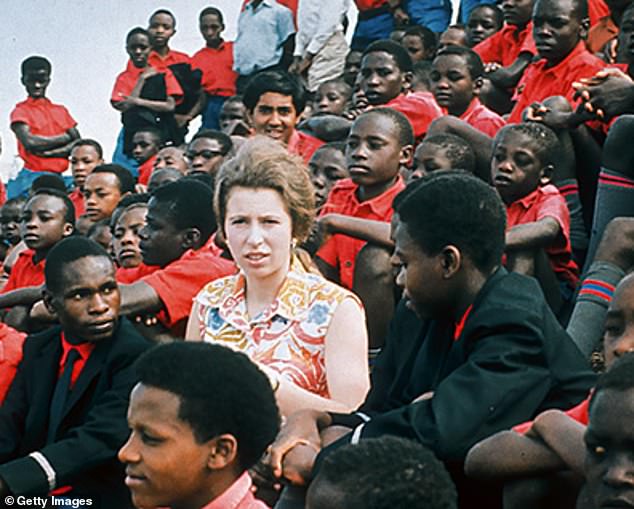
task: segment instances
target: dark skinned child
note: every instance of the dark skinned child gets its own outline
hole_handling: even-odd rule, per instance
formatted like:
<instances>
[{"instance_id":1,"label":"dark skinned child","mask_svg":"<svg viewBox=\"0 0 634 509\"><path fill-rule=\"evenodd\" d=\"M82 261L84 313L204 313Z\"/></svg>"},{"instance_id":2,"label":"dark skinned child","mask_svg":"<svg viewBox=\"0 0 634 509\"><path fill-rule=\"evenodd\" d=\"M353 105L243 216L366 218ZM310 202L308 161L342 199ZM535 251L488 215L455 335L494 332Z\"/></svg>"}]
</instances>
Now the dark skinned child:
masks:
<instances>
[{"instance_id":1,"label":"dark skinned child","mask_svg":"<svg viewBox=\"0 0 634 509\"><path fill-rule=\"evenodd\" d=\"M103 151L101 146L97 141L90 139L79 139L73 145L70 155L70 162L74 185L74 189L69 193L69 197L73 203L77 219L85 212L85 205L83 191L86 178L93 171L95 167L103 163Z\"/></svg>"}]
</instances>

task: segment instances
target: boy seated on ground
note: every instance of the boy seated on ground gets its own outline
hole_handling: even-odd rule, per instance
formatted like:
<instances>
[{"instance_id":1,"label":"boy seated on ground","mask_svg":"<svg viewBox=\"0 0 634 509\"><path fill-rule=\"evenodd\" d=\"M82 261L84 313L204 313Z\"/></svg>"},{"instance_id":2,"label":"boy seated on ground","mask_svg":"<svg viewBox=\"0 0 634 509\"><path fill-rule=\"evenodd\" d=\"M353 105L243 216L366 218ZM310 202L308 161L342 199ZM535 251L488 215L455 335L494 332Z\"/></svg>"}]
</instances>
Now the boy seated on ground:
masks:
<instances>
[{"instance_id":1,"label":"boy seated on ground","mask_svg":"<svg viewBox=\"0 0 634 509\"><path fill-rule=\"evenodd\" d=\"M126 482L136 507L193 508L224 508L267 509L266 505L253 497L248 469L257 462L278 432L280 419L273 392L266 376L243 354L222 346L203 343L179 342L156 347L141 357L136 366L139 382L132 391L128 412L129 438L119 452L119 458L126 466ZM214 409L212 417L208 409Z\"/></svg>"},{"instance_id":2,"label":"boy seated on ground","mask_svg":"<svg viewBox=\"0 0 634 509\"><path fill-rule=\"evenodd\" d=\"M95 167L104 163L103 158L103 151L101 146L97 141L90 139L79 139L74 142L70 154L70 164L73 178L74 188L69 194L69 198L74 203L76 218L79 218L85 211L85 205L83 193L84 184L87 177L93 171Z\"/></svg>"},{"instance_id":3,"label":"boy seated on ground","mask_svg":"<svg viewBox=\"0 0 634 509\"><path fill-rule=\"evenodd\" d=\"M449 134L427 135L422 142L417 146L414 155L412 168L409 176L409 180L420 178L431 172L441 170L463 170L469 173L475 173L475 155L470 145L464 140L457 136Z\"/></svg>"},{"instance_id":4,"label":"boy seated on ground","mask_svg":"<svg viewBox=\"0 0 634 509\"><path fill-rule=\"evenodd\" d=\"M130 172L124 168L116 164L104 164L96 167L93 171L86 179L84 186L84 196L86 208L86 216L93 222L97 222L101 220L110 218L117 205L122 198L128 194L134 193L134 178Z\"/></svg>"}]
</instances>

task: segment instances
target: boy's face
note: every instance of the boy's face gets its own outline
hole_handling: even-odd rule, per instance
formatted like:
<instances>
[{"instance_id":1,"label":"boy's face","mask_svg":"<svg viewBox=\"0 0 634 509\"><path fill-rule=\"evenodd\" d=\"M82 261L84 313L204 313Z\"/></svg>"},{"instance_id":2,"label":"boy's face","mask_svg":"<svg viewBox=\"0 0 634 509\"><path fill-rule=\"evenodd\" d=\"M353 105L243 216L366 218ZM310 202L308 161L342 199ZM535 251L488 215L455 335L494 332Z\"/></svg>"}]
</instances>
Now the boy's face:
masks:
<instances>
[{"instance_id":1,"label":"boy's face","mask_svg":"<svg viewBox=\"0 0 634 509\"><path fill-rule=\"evenodd\" d=\"M88 176L84 185L83 193L85 200L86 210L85 215L94 222L104 219L109 218L122 197L119 180L115 173L104 172L102 173L93 173Z\"/></svg>"},{"instance_id":2,"label":"boy's face","mask_svg":"<svg viewBox=\"0 0 634 509\"><path fill-rule=\"evenodd\" d=\"M481 79L472 80L465 58L458 55L440 55L432 62L432 69L430 73L430 81L432 92L439 106L446 108L450 115L459 116L466 111L473 100L478 94L482 83Z\"/></svg>"},{"instance_id":3,"label":"boy's face","mask_svg":"<svg viewBox=\"0 0 634 509\"><path fill-rule=\"evenodd\" d=\"M158 153L160 146L160 142L153 133L145 131L141 131L134 134L132 140L132 154L134 159L140 164L142 164L153 156Z\"/></svg>"},{"instance_id":4,"label":"boy's face","mask_svg":"<svg viewBox=\"0 0 634 509\"><path fill-rule=\"evenodd\" d=\"M535 5L533 16L533 36L539 56L546 59L551 66L560 62L573 50L580 40L583 32L585 36L586 29L585 24L580 23L573 11L577 0L538 0Z\"/></svg>"},{"instance_id":5,"label":"boy's face","mask_svg":"<svg viewBox=\"0 0 634 509\"><path fill-rule=\"evenodd\" d=\"M361 75L360 87L371 105L379 105L387 103L402 93L409 85L411 81L411 73L405 73L401 71L392 55L386 52L380 51L376 51L365 55L362 60L360 73Z\"/></svg>"},{"instance_id":6,"label":"boy's face","mask_svg":"<svg viewBox=\"0 0 634 509\"><path fill-rule=\"evenodd\" d=\"M322 113L328 113L337 115L341 115L344 111L347 105L349 97L344 92L340 86L335 83L326 83L321 85L320 85L317 91L314 102L316 110Z\"/></svg>"},{"instance_id":7,"label":"boy's face","mask_svg":"<svg viewBox=\"0 0 634 509\"><path fill-rule=\"evenodd\" d=\"M400 145L397 128L391 118L381 115L369 114L359 117L353 124L346 145L346 159L348 171L353 182L360 186L373 186L387 183L396 177L401 165L407 165L412 154Z\"/></svg>"},{"instance_id":8,"label":"boy's face","mask_svg":"<svg viewBox=\"0 0 634 509\"><path fill-rule=\"evenodd\" d=\"M424 60L428 57L426 48L425 48L422 40L419 36L415 35L405 35L401 41L401 45L408 51L413 62L416 62Z\"/></svg>"},{"instance_id":9,"label":"boy's face","mask_svg":"<svg viewBox=\"0 0 634 509\"><path fill-rule=\"evenodd\" d=\"M79 189L82 190L88 175L93 171L95 167L103 163L103 159L100 158L95 148L89 145L79 145L72 150L70 157L71 168L75 186Z\"/></svg>"},{"instance_id":10,"label":"boy's face","mask_svg":"<svg viewBox=\"0 0 634 509\"><path fill-rule=\"evenodd\" d=\"M634 389L622 390L604 389L597 394L592 403L590 419L584 439L586 444L585 473L588 492L595 508L634 508L634 425Z\"/></svg>"},{"instance_id":11,"label":"boy's face","mask_svg":"<svg viewBox=\"0 0 634 509\"><path fill-rule=\"evenodd\" d=\"M606 368L609 368L617 358L628 352L634 351L634 277L628 276L620 282L615 292L607 313L604 329L603 344L604 356Z\"/></svg>"},{"instance_id":12,"label":"boy's face","mask_svg":"<svg viewBox=\"0 0 634 509\"><path fill-rule=\"evenodd\" d=\"M153 15L150 21L148 31L150 35L153 48L162 48L167 46L171 37L175 34L174 21L172 17L163 13Z\"/></svg>"},{"instance_id":13,"label":"boy's face","mask_svg":"<svg viewBox=\"0 0 634 509\"><path fill-rule=\"evenodd\" d=\"M491 166L491 179L502 199L507 205L523 198L537 189L539 185L546 182L542 179L547 176L548 169L542 162L539 156L539 149L534 140L525 134L519 132L507 130L499 135L494 144Z\"/></svg>"},{"instance_id":14,"label":"boy's face","mask_svg":"<svg viewBox=\"0 0 634 509\"><path fill-rule=\"evenodd\" d=\"M157 153L157 157L154 164L154 170L167 167L178 169L181 173L185 174L188 168L188 164L183 150L176 147L164 147Z\"/></svg>"},{"instance_id":15,"label":"boy's face","mask_svg":"<svg viewBox=\"0 0 634 509\"><path fill-rule=\"evenodd\" d=\"M274 92L267 92L261 95L251 115L252 124L256 134L261 134L287 145L295 129L298 119L298 115L290 95L284 95Z\"/></svg>"},{"instance_id":16,"label":"boy's face","mask_svg":"<svg viewBox=\"0 0 634 509\"><path fill-rule=\"evenodd\" d=\"M444 49L449 46L456 46L467 47L466 31L464 29L456 28L449 28L444 32L442 33L439 39L438 46L438 53Z\"/></svg>"},{"instance_id":17,"label":"boy's face","mask_svg":"<svg viewBox=\"0 0 634 509\"><path fill-rule=\"evenodd\" d=\"M225 101L221 109L219 116L220 129L224 133L228 135L246 136L248 132L246 108L241 101L232 100L230 101Z\"/></svg>"},{"instance_id":18,"label":"boy's face","mask_svg":"<svg viewBox=\"0 0 634 509\"><path fill-rule=\"evenodd\" d=\"M346 57L343 78L351 87L355 85L357 78L357 76L360 70L362 57L362 52L358 51L350 51Z\"/></svg>"},{"instance_id":19,"label":"boy's face","mask_svg":"<svg viewBox=\"0 0 634 509\"><path fill-rule=\"evenodd\" d=\"M30 97L36 99L45 97L46 90L50 82L50 73L42 68L38 70L32 70L25 73L22 77L22 83L25 87L27 92Z\"/></svg>"},{"instance_id":20,"label":"boy's face","mask_svg":"<svg viewBox=\"0 0 634 509\"><path fill-rule=\"evenodd\" d=\"M439 170L448 170L453 169L452 164L447 155L447 149L431 143L426 143L423 141L417 148L414 155L414 162L411 177L413 179L420 178L431 172Z\"/></svg>"},{"instance_id":21,"label":"boy's face","mask_svg":"<svg viewBox=\"0 0 634 509\"><path fill-rule=\"evenodd\" d=\"M21 238L20 229L20 224L22 212L22 207L14 202L9 204L5 204L0 210L0 234L3 240L7 241L10 245L15 245L20 242Z\"/></svg>"},{"instance_id":22,"label":"boy's face","mask_svg":"<svg viewBox=\"0 0 634 509\"><path fill-rule=\"evenodd\" d=\"M125 211L120 215L113 232L112 244L115 257L120 266L126 268L136 267L143 261L139 244L140 240L139 232L145 224L145 219L148 209L144 206L135 206Z\"/></svg>"},{"instance_id":23,"label":"boy's face","mask_svg":"<svg viewBox=\"0 0 634 509\"><path fill-rule=\"evenodd\" d=\"M222 31L224 30L224 26L216 14L207 14L200 19L199 26L200 31L207 44L213 46L217 44L220 40Z\"/></svg>"},{"instance_id":24,"label":"boy's face","mask_svg":"<svg viewBox=\"0 0 634 509\"><path fill-rule=\"evenodd\" d=\"M181 257L186 250L183 246L183 231L178 229L174 224L174 220L170 211L169 205L162 204L152 197L148 205L148 211L145 220L145 224L139 232L140 241L139 245L142 255L144 264L164 267Z\"/></svg>"},{"instance_id":25,"label":"boy's face","mask_svg":"<svg viewBox=\"0 0 634 509\"><path fill-rule=\"evenodd\" d=\"M186 153L186 157L189 162L189 172L201 172L213 175L217 172L224 160L222 151L222 147L219 141L215 139L205 137L201 137L192 141L189 145Z\"/></svg>"},{"instance_id":26,"label":"boy's face","mask_svg":"<svg viewBox=\"0 0 634 509\"><path fill-rule=\"evenodd\" d=\"M60 197L45 195L36 195L26 203L22 212L21 223L21 230L22 238L27 246L36 251L47 250L60 240L73 232L73 226L65 221L66 205Z\"/></svg>"},{"instance_id":27,"label":"boy's face","mask_svg":"<svg viewBox=\"0 0 634 509\"><path fill-rule=\"evenodd\" d=\"M533 9L534 0L503 0L501 6L503 13L504 21L508 24L523 27L530 21Z\"/></svg>"},{"instance_id":28,"label":"boy's face","mask_svg":"<svg viewBox=\"0 0 634 509\"><path fill-rule=\"evenodd\" d=\"M140 68L145 68L147 65L148 58L152 48L151 47L150 40L145 34L134 34L127 40L126 49L130 59L135 67Z\"/></svg>"},{"instance_id":29,"label":"boy's face","mask_svg":"<svg viewBox=\"0 0 634 509\"><path fill-rule=\"evenodd\" d=\"M325 148L316 150L310 160L308 166L311 173L311 179L315 189L316 203L316 207L321 207L326 201L328 194L334 183L338 180L348 177L348 173L346 167L346 160L344 155L341 151L330 148Z\"/></svg>"},{"instance_id":30,"label":"boy's face","mask_svg":"<svg viewBox=\"0 0 634 509\"><path fill-rule=\"evenodd\" d=\"M63 278L60 293L47 291L48 295L45 300L48 308L56 314L66 334L74 338L90 342L96 342L110 338L115 330L118 320L120 301L120 295L115 276L115 270L113 262L106 256L87 256L76 260L67 264L62 271Z\"/></svg>"},{"instance_id":31,"label":"boy's face","mask_svg":"<svg viewBox=\"0 0 634 509\"><path fill-rule=\"evenodd\" d=\"M496 21L496 16L494 11L490 8L480 7L482 8L474 9L471 13L466 28L467 41L470 47L472 47L486 39L498 31L499 27Z\"/></svg>"}]
</instances>

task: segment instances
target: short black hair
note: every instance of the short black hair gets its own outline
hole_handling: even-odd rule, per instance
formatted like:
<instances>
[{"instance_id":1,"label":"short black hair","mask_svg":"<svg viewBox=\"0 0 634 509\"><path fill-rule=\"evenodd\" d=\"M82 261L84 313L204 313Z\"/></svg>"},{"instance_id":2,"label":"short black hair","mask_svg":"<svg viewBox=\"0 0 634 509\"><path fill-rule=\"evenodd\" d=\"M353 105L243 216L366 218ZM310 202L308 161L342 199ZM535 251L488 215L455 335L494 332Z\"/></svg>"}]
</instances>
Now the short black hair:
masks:
<instances>
[{"instance_id":1,"label":"short black hair","mask_svg":"<svg viewBox=\"0 0 634 509\"><path fill-rule=\"evenodd\" d=\"M482 273L487 273L501 263L505 245L506 216L505 207L495 190L480 179L463 171L442 171L429 174L421 178L414 191L395 208L401 222L405 224L408 233L423 252L431 256L437 255L446 245L455 245Z\"/></svg>"},{"instance_id":2,"label":"short black hair","mask_svg":"<svg viewBox=\"0 0 634 509\"><path fill-rule=\"evenodd\" d=\"M84 257L104 257L112 262L111 258L104 248L94 241L86 237L77 235L65 238L55 244L47 254L44 268L45 286L48 291L55 294L59 294L64 291L63 270L66 265Z\"/></svg>"},{"instance_id":3,"label":"short black hair","mask_svg":"<svg viewBox=\"0 0 634 509\"><path fill-rule=\"evenodd\" d=\"M163 144L163 133L156 127L150 126L146 126L136 129L134 132L132 138L138 133L148 133L152 135L156 140L159 147Z\"/></svg>"},{"instance_id":4,"label":"short black hair","mask_svg":"<svg viewBox=\"0 0 634 509\"><path fill-rule=\"evenodd\" d=\"M379 438L364 439L355 444L348 444L334 451L325 457L318 474L320 478L327 482L339 492L347 509L457 509L457 494L456 489L445 467L428 448L417 442L394 436L384 436Z\"/></svg>"},{"instance_id":5,"label":"short black hair","mask_svg":"<svg viewBox=\"0 0 634 509\"><path fill-rule=\"evenodd\" d=\"M361 118L373 115L377 115L386 117L390 119L396 128L398 133L398 141L401 147L414 144L415 140L414 132L411 123L405 115L395 109L387 107L377 107L369 110L361 114L355 121L356 122Z\"/></svg>"},{"instance_id":6,"label":"short black hair","mask_svg":"<svg viewBox=\"0 0 634 509\"><path fill-rule=\"evenodd\" d=\"M85 235L86 237L90 238L94 235L96 235L99 231L103 229L110 230L110 218L105 218L96 222L90 226Z\"/></svg>"},{"instance_id":7,"label":"short black hair","mask_svg":"<svg viewBox=\"0 0 634 509\"><path fill-rule=\"evenodd\" d=\"M66 185L62 177L56 174L43 174L39 176L32 182L30 191L33 193L41 189L45 188L58 190L64 193L67 191Z\"/></svg>"},{"instance_id":8,"label":"short black hair","mask_svg":"<svg viewBox=\"0 0 634 509\"><path fill-rule=\"evenodd\" d=\"M495 4L481 4L474 7L471 11L469 15L469 20L476 11L480 11L486 9L491 9L494 13L494 19L498 31L503 25L504 18L503 11Z\"/></svg>"},{"instance_id":9,"label":"short black hair","mask_svg":"<svg viewBox=\"0 0 634 509\"><path fill-rule=\"evenodd\" d=\"M431 85L429 76L431 71L431 62L428 60L423 60L416 62L413 66L413 71L414 77L424 84L428 89Z\"/></svg>"},{"instance_id":10,"label":"short black hair","mask_svg":"<svg viewBox=\"0 0 634 509\"><path fill-rule=\"evenodd\" d=\"M551 164L556 166L560 158L560 143L558 137L552 129L539 122L522 122L522 123L506 125L498 132L494 140L493 145L494 150L498 142L504 134L510 131L514 132L518 132L525 135L533 140L542 164L546 165Z\"/></svg>"},{"instance_id":11,"label":"short black hair","mask_svg":"<svg viewBox=\"0 0 634 509\"><path fill-rule=\"evenodd\" d=\"M186 175L183 179L187 179L196 181L203 184L210 188L213 192L215 181L215 177L206 172L200 171L195 171Z\"/></svg>"},{"instance_id":12,"label":"short black hair","mask_svg":"<svg viewBox=\"0 0 634 509\"><path fill-rule=\"evenodd\" d=\"M144 28L138 26L133 28L127 33L126 38L126 44L129 42L130 38L131 38L135 35L143 35L150 39L150 35L148 31Z\"/></svg>"},{"instance_id":13,"label":"short black hair","mask_svg":"<svg viewBox=\"0 0 634 509\"><path fill-rule=\"evenodd\" d=\"M167 391L179 397L180 405L178 417L189 424L197 441L202 443L224 433L232 434L238 442L238 457L240 466L246 470L255 464L279 432L280 417L269 380L247 356L220 345L198 342L175 342L158 346L144 353L136 363L137 376L142 385Z\"/></svg>"},{"instance_id":14,"label":"short black hair","mask_svg":"<svg viewBox=\"0 0 634 509\"><path fill-rule=\"evenodd\" d=\"M207 241L216 228L216 220L213 207L213 193L210 187L196 180L189 178L183 178L155 189L151 194L151 198L163 206L167 206L175 227L181 230L189 228L196 228L200 231L203 243Z\"/></svg>"},{"instance_id":15,"label":"short black hair","mask_svg":"<svg viewBox=\"0 0 634 509\"><path fill-rule=\"evenodd\" d=\"M121 194L130 193L134 193L135 187L135 180L131 173L125 168L117 164L103 164L95 167L92 174L105 173L110 173L115 175L119 183L119 189Z\"/></svg>"},{"instance_id":16,"label":"short black hair","mask_svg":"<svg viewBox=\"0 0 634 509\"><path fill-rule=\"evenodd\" d=\"M476 52L469 48L460 46L450 45L441 50L437 55L435 59L436 60L444 56L453 55L463 58L469 71L470 77L474 80L483 76L484 76L484 66L480 57Z\"/></svg>"},{"instance_id":17,"label":"short black hair","mask_svg":"<svg viewBox=\"0 0 634 509\"><path fill-rule=\"evenodd\" d=\"M591 398L589 408L591 414L593 404L598 394L604 390L626 391L634 388L634 352L628 352L616 360L608 370L599 377Z\"/></svg>"},{"instance_id":18,"label":"short black hair","mask_svg":"<svg viewBox=\"0 0 634 509\"><path fill-rule=\"evenodd\" d=\"M277 93L286 96L291 96L294 107L297 115L302 113L306 104L306 92L304 87L300 80L294 75L282 70L275 70L271 71L263 71L256 74L249 80L243 95L243 102L248 111L253 112L261 96L269 92Z\"/></svg>"},{"instance_id":19,"label":"short black hair","mask_svg":"<svg viewBox=\"0 0 634 509\"><path fill-rule=\"evenodd\" d=\"M44 71L48 74L50 74L52 70L52 66L49 60L44 57L40 56L30 56L24 60L21 64L21 73L24 77L27 73L32 72Z\"/></svg>"},{"instance_id":20,"label":"short black hair","mask_svg":"<svg viewBox=\"0 0 634 509\"><path fill-rule=\"evenodd\" d=\"M378 52L384 52L390 54L393 58L399 69L403 72L412 72L413 68L413 63L409 52L400 44L389 39L382 39L369 44L363 52L363 57L371 53Z\"/></svg>"},{"instance_id":21,"label":"short black hair","mask_svg":"<svg viewBox=\"0 0 634 509\"><path fill-rule=\"evenodd\" d=\"M202 138L207 138L215 140L220 144L221 148L222 155L225 156L231 151L233 147L233 143L230 136L220 131L211 129L203 129L198 131L191 140L190 144L195 140Z\"/></svg>"},{"instance_id":22,"label":"short black hair","mask_svg":"<svg viewBox=\"0 0 634 509\"><path fill-rule=\"evenodd\" d=\"M336 141L332 142L329 142L322 145L317 148L314 153L319 151L328 149L337 151L344 155L345 155L346 143L345 141Z\"/></svg>"},{"instance_id":23,"label":"short black hair","mask_svg":"<svg viewBox=\"0 0 634 509\"><path fill-rule=\"evenodd\" d=\"M72 143L71 151L80 146L89 146L93 148L97 154L100 159L103 158L103 149L100 143L94 139L86 138L81 138Z\"/></svg>"},{"instance_id":24,"label":"short black hair","mask_svg":"<svg viewBox=\"0 0 634 509\"><path fill-rule=\"evenodd\" d=\"M151 24L151 21L156 15L163 14L170 16L172 20L173 24L173 28L176 28L176 19L173 13L166 9L162 8L153 12L149 19L148 18L148 23Z\"/></svg>"},{"instance_id":25,"label":"short black hair","mask_svg":"<svg viewBox=\"0 0 634 509\"><path fill-rule=\"evenodd\" d=\"M431 55L436 51L437 45L437 37L436 33L424 26L416 25L415 26L411 26L405 29L404 36L415 36L419 37L426 51L430 52Z\"/></svg>"},{"instance_id":26,"label":"short black hair","mask_svg":"<svg viewBox=\"0 0 634 509\"><path fill-rule=\"evenodd\" d=\"M110 227L112 231L115 227L117 222L124 211L134 206L147 206L150 197L150 193L140 193L136 194L128 194L121 199L117 205L110 218Z\"/></svg>"},{"instance_id":27,"label":"short black hair","mask_svg":"<svg viewBox=\"0 0 634 509\"><path fill-rule=\"evenodd\" d=\"M199 21L201 21L204 16L210 15L214 15L218 17L221 24L224 25L224 20L222 12L217 8L212 6L210 6L205 8L200 12L199 17Z\"/></svg>"},{"instance_id":28,"label":"short black hair","mask_svg":"<svg viewBox=\"0 0 634 509\"><path fill-rule=\"evenodd\" d=\"M66 192L58 189L44 187L35 191L27 201L24 206L32 199L37 196L51 196L59 198L63 202L65 207L64 216L64 222L70 224L75 228L75 215L76 213L74 205L68 196Z\"/></svg>"},{"instance_id":29,"label":"short black hair","mask_svg":"<svg viewBox=\"0 0 634 509\"><path fill-rule=\"evenodd\" d=\"M451 161L452 169L458 169L473 173L476 167L476 160L475 153L472 147L467 141L460 137L452 134L444 133L430 136L424 138L421 144L428 144L438 146L445 150L447 158Z\"/></svg>"},{"instance_id":30,"label":"short black hair","mask_svg":"<svg viewBox=\"0 0 634 509\"><path fill-rule=\"evenodd\" d=\"M352 95L352 87L342 78L335 78L326 81L320 84L318 88L324 85L335 85L340 88L342 93L349 99Z\"/></svg>"}]
</instances>

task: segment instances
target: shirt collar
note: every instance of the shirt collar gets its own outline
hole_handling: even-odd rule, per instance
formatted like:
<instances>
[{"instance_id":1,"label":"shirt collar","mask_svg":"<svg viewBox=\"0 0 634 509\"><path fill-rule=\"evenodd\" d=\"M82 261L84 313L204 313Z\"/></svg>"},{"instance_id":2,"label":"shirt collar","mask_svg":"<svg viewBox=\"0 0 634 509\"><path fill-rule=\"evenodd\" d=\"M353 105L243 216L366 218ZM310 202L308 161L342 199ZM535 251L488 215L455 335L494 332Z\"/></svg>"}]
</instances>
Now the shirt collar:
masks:
<instances>
[{"instance_id":1,"label":"shirt collar","mask_svg":"<svg viewBox=\"0 0 634 509\"><path fill-rule=\"evenodd\" d=\"M271 0L262 0L258 7L263 6L272 7L272 3L275 3ZM246 8L251 9L249 10L254 10L253 5L252 6L253 2L252 0L247 4Z\"/></svg>"},{"instance_id":2,"label":"shirt collar","mask_svg":"<svg viewBox=\"0 0 634 509\"><path fill-rule=\"evenodd\" d=\"M505 24L502 30L503 36L511 36L515 41L519 40L521 36L528 32L528 33L532 32L533 24L530 20L525 27L521 29L516 25L509 24Z\"/></svg>"},{"instance_id":3,"label":"shirt collar","mask_svg":"<svg viewBox=\"0 0 634 509\"><path fill-rule=\"evenodd\" d=\"M399 173L397 180L390 188L379 195L369 200L359 202L356 193L358 186L354 187L353 197L358 207L368 206L372 212L379 217L386 217L392 208L392 204L395 196L405 187L402 176Z\"/></svg>"},{"instance_id":4,"label":"shirt collar","mask_svg":"<svg viewBox=\"0 0 634 509\"><path fill-rule=\"evenodd\" d=\"M42 106L51 104L51 102L47 97L33 98L29 96L28 96L26 100L26 103L37 106Z\"/></svg>"},{"instance_id":5,"label":"shirt collar","mask_svg":"<svg viewBox=\"0 0 634 509\"><path fill-rule=\"evenodd\" d=\"M474 98L471 102L468 107L465 111L459 118L466 121L475 111L477 107L478 107L480 103L477 97L474 97Z\"/></svg>"},{"instance_id":6,"label":"shirt collar","mask_svg":"<svg viewBox=\"0 0 634 509\"><path fill-rule=\"evenodd\" d=\"M245 498L249 496L252 483L250 478L247 472L244 472L226 491L201 509L236 509Z\"/></svg>"},{"instance_id":7,"label":"shirt collar","mask_svg":"<svg viewBox=\"0 0 634 509\"><path fill-rule=\"evenodd\" d=\"M94 343L87 342L83 342L75 344L68 341L63 331L61 331L60 334L62 349L62 355L60 361L60 365L65 365L66 361L71 350L75 349L78 353L81 359L85 362L88 358L95 347Z\"/></svg>"},{"instance_id":8,"label":"shirt collar","mask_svg":"<svg viewBox=\"0 0 634 509\"><path fill-rule=\"evenodd\" d=\"M540 67L542 73L549 73L554 75L560 78L560 73L569 65L571 61L580 55L587 51L584 40L580 40L573 50L559 63L551 67L546 67L547 63L548 63L546 59L542 58L537 63Z\"/></svg>"},{"instance_id":9,"label":"shirt collar","mask_svg":"<svg viewBox=\"0 0 634 509\"><path fill-rule=\"evenodd\" d=\"M530 193L521 199L520 199L513 203L519 203L524 209L529 209L534 203L542 192L542 188L538 187L536 190Z\"/></svg>"}]
</instances>

